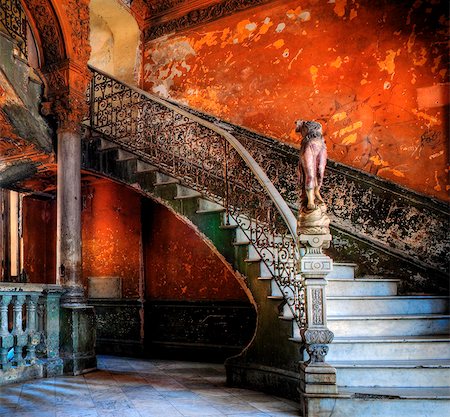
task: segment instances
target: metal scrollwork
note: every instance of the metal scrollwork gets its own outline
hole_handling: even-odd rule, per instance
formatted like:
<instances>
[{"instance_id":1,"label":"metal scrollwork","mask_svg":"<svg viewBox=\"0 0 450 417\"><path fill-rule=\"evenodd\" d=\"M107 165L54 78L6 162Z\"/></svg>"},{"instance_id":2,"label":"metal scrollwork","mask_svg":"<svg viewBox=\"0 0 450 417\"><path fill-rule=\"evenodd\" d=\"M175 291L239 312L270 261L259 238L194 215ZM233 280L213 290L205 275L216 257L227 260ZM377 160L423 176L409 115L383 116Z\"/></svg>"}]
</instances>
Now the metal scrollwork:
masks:
<instances>
[{"instance_id":1,"label":"metal scrollwork","mask_svg":"<svg viewBox=\"0 0 450 417\"><path fill-rule=\"evenodd\" d=\"M280 288L296 319L301 324L304 318L304 297L302 280L297 277L297 266L299 255L295 237L291 233L274 202L264 189L253 172L235 148L231 146L224 135L197 118L154 99L149 95L129 87L92 68L93 75L87 97L90 108L89 120L85 120L90 127L157 168L162 172L177 178L184 184L202 193L207 198L224 206L226 211L225 223L233 222L238 224L261 258L270 274L274 277Z\"/></svg>"},{"instance_id":2,"label":"metal scrollwork","mask_svg":"<svg viewBox=\"0 0 450 417\"><path fill-rule=\"evenodd\" d=\"M27 21L26 16L21 4L20 0L0 0L0 27L3 26L7 33L16 41L21 54L23 58L27 58Z\"/></svg>"}]
</instances>

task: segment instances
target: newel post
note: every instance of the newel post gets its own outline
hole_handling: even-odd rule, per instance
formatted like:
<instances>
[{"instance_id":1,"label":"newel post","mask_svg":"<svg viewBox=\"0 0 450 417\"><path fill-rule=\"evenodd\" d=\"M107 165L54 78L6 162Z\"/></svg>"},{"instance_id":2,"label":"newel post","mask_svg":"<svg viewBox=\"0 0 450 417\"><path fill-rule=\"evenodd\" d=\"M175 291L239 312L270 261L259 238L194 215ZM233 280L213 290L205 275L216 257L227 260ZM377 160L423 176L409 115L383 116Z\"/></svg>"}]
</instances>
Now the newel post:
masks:
<instances>
[{"instance_id":1,"label":"newel post","mask_svg":"<svg viewBox=\"0 0 450 417\"><path fill-rule=\"evenodd\" d=\"M302 339L302 349L308 353L309 358L300 364L300 391L304 417L317 415L317 407L320 402L320 396L337 394L336 375L336 369L328 364L325 359L334 336L327 326L326 290L327 284L326 276L333 270L333 260L322 251L329 248L332 237L329 228L330 221L326 213L327 208L320 193L327 157L326 145L322 133L322 126L318 122L298 120L296 124L296 131L301 134L303 138L300 150L300 178L302 185L302 200L298 220L298 242L304 253L299 263L299 270L303 281L305 306L304 310L306 315L303 327L300 332Z\"/></svg>"},{"instance_id":2,"label":"newel post","mask_svg":"<svg viewBox=\"0 0 450 417\"><path fill-rule=\"evenodd\" d=\"M328 273L332 271L332 259L323 253L322 249L330 246L331 234L300 234L299 242L305 249L305 254L302 258L300 268L304 279L306 323L301 332L303 345L309 356L309 360L300 364L300 388L303 393L337 393L336 378L336 370L324 361L329 349L328 345L332 342L334 336L327 326L326 303L326 288L327 282L325 278Z\"/></svg>"}]
</instances>

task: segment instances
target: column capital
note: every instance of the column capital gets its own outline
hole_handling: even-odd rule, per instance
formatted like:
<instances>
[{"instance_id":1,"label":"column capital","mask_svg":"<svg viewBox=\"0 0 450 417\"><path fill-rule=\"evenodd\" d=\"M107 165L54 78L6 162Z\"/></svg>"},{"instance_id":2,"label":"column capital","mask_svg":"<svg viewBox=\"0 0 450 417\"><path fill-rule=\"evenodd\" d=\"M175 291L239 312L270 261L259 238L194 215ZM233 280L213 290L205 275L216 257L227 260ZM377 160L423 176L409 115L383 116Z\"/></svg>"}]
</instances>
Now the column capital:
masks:
<instances>
[{"instance_id":1,"label":"column capital","mask_svg":"<svg viewBox=\"0 0 450 417\"><path fill-rule=\"evenodd\" d=\"M42 113L47 116L51 115L56 118L58 125L58 133L65 132L79 133L83 119L87 116L88 110L88 105L86 99L86 92L91 76L91 74L87 67L73 60L66 60L60 63L50 65L42 69L42 75L46 81L47 99L42 105Z\"/></svg>"}]
</instances>

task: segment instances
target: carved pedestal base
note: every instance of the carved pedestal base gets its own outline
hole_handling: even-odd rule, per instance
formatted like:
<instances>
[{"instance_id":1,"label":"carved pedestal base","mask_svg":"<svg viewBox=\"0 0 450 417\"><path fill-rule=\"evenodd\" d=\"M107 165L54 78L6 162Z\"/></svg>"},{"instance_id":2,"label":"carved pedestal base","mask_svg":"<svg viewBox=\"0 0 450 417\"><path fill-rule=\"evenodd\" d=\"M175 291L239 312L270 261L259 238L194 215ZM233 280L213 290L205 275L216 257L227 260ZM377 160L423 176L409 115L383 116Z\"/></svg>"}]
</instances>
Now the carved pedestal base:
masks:
<instances>
[{"instance_id":1,"label":"carved pedestal base","mask_svg":"<svg viewBox=\"0 0 450 417\"><path fill-rule=\"evenodd\" d=\"M336 370L330 365L325 362L320 363L310 364L304 363L300 364L300 389L302 394L337 394L336 375Z\"/></svg>"}]
</instances>

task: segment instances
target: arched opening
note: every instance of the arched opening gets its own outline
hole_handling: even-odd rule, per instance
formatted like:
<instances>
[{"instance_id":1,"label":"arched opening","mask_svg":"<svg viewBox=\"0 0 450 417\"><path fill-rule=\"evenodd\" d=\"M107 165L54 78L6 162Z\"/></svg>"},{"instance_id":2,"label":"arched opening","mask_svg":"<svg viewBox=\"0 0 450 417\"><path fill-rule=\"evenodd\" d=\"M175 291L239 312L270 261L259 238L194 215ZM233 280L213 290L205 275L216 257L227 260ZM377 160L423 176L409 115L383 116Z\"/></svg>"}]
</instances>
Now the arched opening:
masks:
<instances>
[{"instance_id":1,"label":"arched opening","mask_svg":"<svg viewBox=\"0 0 450 417\"><path fill-rule=\"evenodd\" d=\"M140 33L137 23L127 9L116 0L92 0L90 4L90 22L91 20L90 42L92 50L89 64L113 75L121 80L131 84L136 84L138 70L140 61L139 44Z\"/></svg>"}]
</instances>

